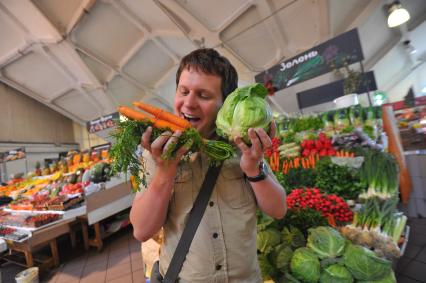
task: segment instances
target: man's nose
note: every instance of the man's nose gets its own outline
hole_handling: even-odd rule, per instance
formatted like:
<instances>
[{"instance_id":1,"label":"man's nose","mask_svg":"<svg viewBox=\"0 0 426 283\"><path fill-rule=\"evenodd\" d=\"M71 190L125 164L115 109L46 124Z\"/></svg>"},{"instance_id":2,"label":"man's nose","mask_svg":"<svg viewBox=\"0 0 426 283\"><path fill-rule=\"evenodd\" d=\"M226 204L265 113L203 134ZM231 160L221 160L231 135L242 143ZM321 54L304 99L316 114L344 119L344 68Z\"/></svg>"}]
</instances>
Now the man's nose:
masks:
<instances>
[{"instance_id":1,"label":"man's nose","mask_svg":"<svg viewBox=\"0 0 426 283\"><path fill-rule=\"evenodd\" d=\"M195 107L196 105L196 94L194 92L190 92L189 95L187 95L184 101L185 105L185 106L190 107Z\"/></svg>"}]
</instances>

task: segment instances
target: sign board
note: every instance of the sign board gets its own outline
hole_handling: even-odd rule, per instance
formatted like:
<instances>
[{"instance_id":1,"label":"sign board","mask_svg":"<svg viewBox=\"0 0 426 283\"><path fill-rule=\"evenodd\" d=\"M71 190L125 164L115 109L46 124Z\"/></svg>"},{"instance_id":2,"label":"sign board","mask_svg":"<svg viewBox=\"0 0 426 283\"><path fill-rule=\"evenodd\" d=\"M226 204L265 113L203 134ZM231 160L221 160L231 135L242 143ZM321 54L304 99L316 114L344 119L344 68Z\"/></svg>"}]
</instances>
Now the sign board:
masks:
<instances>
[{"instance_id":1,"label":"sign board","mask_svg":"<svg viewBox=\"0 0 426 283\"><path fill-rule=\"evenodd\" d=\"M297 97L299 109L301 109L332 101L335 99L344 95L344 91L343 84L344 80L340 80L314 88L297 93ZM369 91L373 91L377 89L374 73L373 71L369 71L371 72L364 73L359 87L355 93L361 94Z\"/></svg>"},{"instance_id":2,"label":"sign board","mask_svg":"<svg viewBox=\"0 0 426 283\"><path fill-rule=\"evenodd\" d=\"M1 153L0 154L0 162L6 162L21 159L26 157L26 155L25 148L23 147L19 148L18 148Z\"/></svg>"},{"instance_id":3,"label":"sign board","mask_svg":"<svg viewBox=\"0 0 426 283\"><path fill-rule=\"evenodd\" d=\"M120 113L116 112L111 114L99 117L99 118L90 121L86 124L88 132L90 133L94 133L107 129L115 127L116 123L115 121L119 119L119 114Z\"/></svg>"},{"instance_id":4,"label":"sign board","mask_svg":"<svg viewBox=\"0 0 426 283\"><path fill-rule=\"evenodd\" d=\"M353 29L308 50L292 58L283 61L269 69L255 76L255 81L267 85L272 84L275 91L277 91L294 85L321 75L341 67L345 64L349 65L363 60L364 59L361 45L357 29Z\"/></svg>"}]
</instances>

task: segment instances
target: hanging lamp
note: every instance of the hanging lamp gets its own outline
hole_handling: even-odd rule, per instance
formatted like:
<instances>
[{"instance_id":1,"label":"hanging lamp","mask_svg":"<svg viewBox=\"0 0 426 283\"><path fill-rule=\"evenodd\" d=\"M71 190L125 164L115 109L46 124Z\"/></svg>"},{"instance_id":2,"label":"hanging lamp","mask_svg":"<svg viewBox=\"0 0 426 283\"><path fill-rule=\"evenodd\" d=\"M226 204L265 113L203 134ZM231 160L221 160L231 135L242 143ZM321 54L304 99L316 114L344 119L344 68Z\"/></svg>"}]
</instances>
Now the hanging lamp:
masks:
<instances>
[{"instance_id":1,"label":"hanging lamp","mask_svg":"<svg viewBox=\"0 0 426 283\"><path fill-rule=\"evenodd\" d=\"M389 15L388 16L387 23L390 28L396 27L406 22L410 19L410 15L408 11L404 8L402 6L400 2L398 1L394 1L393 3L389 5L388 10Z\"/></svg>"}]
</instances>

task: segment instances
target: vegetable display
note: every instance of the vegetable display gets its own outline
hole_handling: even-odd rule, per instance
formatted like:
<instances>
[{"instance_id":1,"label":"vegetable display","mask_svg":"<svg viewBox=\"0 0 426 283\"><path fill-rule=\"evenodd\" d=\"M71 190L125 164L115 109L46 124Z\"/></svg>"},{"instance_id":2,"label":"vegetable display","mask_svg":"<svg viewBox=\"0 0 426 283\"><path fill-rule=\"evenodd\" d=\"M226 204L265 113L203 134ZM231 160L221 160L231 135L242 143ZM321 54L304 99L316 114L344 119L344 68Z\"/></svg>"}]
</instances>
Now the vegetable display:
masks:
<instances>
[{"instance_id":1,"label":"vegetable display","mask_svg":"<svg viewBox=\"0 0 426 283\"><path fill-rule=\"evenodd\" d=\"M343 235L354 243L365 246L373 250L378 256L392 259L400 256L400 250L398 246L398 242L400 238L406 223L407 217L396 211L396 200L387 200L385 203L376 198L371 198L363 205L361 209L355 212L352 224L342 227L340 231Z\"/></svg>"},{"instance_id":2,"label":"vegetable display","mask_svg":"<svg viewBox=\"0 0 426 283\"><path fill-rule=\"evenodd\" d=\"M365 192L367 187L365 184L361 183L360 174L358 171L353 169L346 166L340 166L333 163L330 158L324 158L317 162L316 171L316 181L315 186L322 189L322 191L332 194L336 194L346 199L357 199L359 195Z\"/></svg>"},{"instance_id":3,"label":"vegetable display","mask_svg":"<svg viewBox=\"0 0 426 283\"><path fill-rule=\"evenodd\" d=\"M271 279L275 282L322 282L326 283L333 282L396 282L394 274L391 268L391 261L379 257L372 251L364 247L354 244L347 240L336 230L330 227L319 226L315 228L309 229L309 234L305 246L303 241L298 240L294 246L290 245L287 241L283 241L279 244L263 250L263 252L258 249L258 256L262 273L265 279ZM272 222L268 225L274 225Z\"/></svg>"},{"instance_id":4,"label":"vegetable display","mask_svg":"<svg viewBox=\"0 0 426 283\"><path fill-rule=\"evenodd\" d=\"M262 269L262 273L275 282L396 282L394 273L391 266L392 260L401 256L401 245L408 240L403 232L408 218L397 210L400 163L387 151L386 134L382 132L383 125L380 107L362 107L358 105L347 108L333 110L322 114L296 117L280 117L278 125L280 143L274 142L273 148L265 154L270 163L273 173L286 190L288 211L284 219L276 220L264 216L258 217L258 231L269 229L275 232L262 233L264 238L258 247L259 257L267 260L269 271ZM282 241L278 241L277 232L281 233ZM306 241L300 240L300 233L305 237ZM268 248L272 244L276 245Z\"/></svg>"},{"instance_id":5,"label":"vegetable display","mask_svg":"<svg viewBox=\"0 0 426 283\"><path fill-rule=\"evenodd\" d=\"M342 222L348 222L352 220L353 214L349 208L346 202L341 198L335 195L326 195L321 193L319 189L315 188L311 189L307 188L305 189L296 189L291 192L287 197L287 204L289 209L304 208L308 207L314 209L322 214L323 217L327 218L331 217L336 220Z\"/></svg>"},{"instance_id":6,"label":"vegetable display","mask_svg":"<svg viewBox=\"0 0 426 283\"><path fill-rule=\"evenodd\" d=\"M364 162L360 170L360 178L363 185L368 186L368 190L359 197L363 198L378 197L384 199L384 200L398 196L398 166L395 159L392 155L375 150L366 150L364 153Z\"/></svg>"},{"instance_id":7,"label":"vegetable display","mask_svg":"<svg viewBox=\"0 0 426 283\"><path fill-rule=\"evenodd\" d=\"M221 109L219 110L216 121L217 131L218 135L232 141L239 135L246 143L250 143L250 140L248 136L248 128L262 128L268 131L272 118L272 110L265 99L267 95L267 89L261 84L254 84L244 87L238 88L229 95L225 100Z\"/></svg>"},{"instance_id":8,"label":"vegetable display","mask_svg":"<svg viewBox=\"0 0 426 283\"><path fill-rule=\"evenodd\" d=\"M177 142L170 145L167 150L161 157L166 160L174 157L177 150L182 146L186 146L190 152L203 151L209 157L212 162L219 162L228 159L234 155L234 149L232 145L218 140L209 140L203 139L199 133L193 128L186 124L188 121L173 114L146 104L139 103L135 103L138 107L150 112L152 115L145 114L136 110L123 106L119 107L119 112L129 120L118 122L116 131L111 136L116 140L111 149L110 155L113 161L112 168L113 173L129 171L134 178L136 183L146 185L146 174L150 174L148 173L136 154L137 147L140 143L142 134L149 126L153 127L151 141L168 131L181 131L182 133Z\"/></svg>"}]
</instances>

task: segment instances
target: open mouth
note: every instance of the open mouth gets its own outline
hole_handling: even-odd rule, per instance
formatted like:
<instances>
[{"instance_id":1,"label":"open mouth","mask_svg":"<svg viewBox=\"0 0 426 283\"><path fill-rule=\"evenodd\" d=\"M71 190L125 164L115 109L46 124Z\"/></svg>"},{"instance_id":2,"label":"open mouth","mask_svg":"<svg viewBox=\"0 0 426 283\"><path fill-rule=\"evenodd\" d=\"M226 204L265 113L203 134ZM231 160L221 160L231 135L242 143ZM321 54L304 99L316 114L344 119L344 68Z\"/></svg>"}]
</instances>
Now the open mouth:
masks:
<instances>
[{"instance_id":1,"label":"open mouth","mask_svg":"<svg viewBox=\"0 0 426 283\"><path fill-rule=\"evenodd\" d=\"M190 122L193 123L197 122L201 120L200 118L189 114L183 113L181 113L183 117L184 118Z\"/></svg>"}]
</instances>

